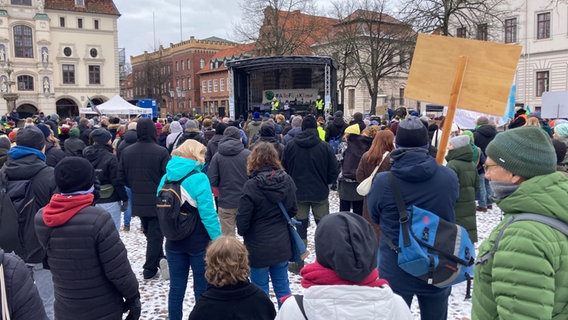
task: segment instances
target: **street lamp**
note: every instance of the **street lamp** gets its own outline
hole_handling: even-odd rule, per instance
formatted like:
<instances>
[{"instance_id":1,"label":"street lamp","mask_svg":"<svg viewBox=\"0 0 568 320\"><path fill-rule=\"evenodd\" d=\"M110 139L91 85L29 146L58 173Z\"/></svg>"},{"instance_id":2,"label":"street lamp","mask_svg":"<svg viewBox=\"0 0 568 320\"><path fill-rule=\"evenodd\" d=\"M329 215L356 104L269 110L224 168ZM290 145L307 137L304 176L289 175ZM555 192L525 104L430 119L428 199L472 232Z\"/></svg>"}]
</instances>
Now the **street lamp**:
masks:
<instances>
[{"instance_id":1,"label":"street lamp","mask_svg":"<svg viewBox=\"0 0 568 320\"><path fill-rule=\"evenodd\" d=\"M173 110L173 113L179 112L180 107L180 103L184 101L186 95L186 91L182 90L181 89L180 87L176 87L176 90L170 90L170 96L172 99L177 98L176 110Z\"/></svg>"}]
</instances>

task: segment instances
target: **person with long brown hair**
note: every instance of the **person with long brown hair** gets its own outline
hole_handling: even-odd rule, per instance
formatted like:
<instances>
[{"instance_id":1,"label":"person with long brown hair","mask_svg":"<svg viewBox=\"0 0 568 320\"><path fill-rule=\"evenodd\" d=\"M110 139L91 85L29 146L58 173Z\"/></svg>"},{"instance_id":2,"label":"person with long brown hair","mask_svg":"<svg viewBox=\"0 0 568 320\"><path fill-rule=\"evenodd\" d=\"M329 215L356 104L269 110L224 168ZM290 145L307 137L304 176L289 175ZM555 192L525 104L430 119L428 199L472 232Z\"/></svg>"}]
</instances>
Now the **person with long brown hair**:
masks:
<instances>
[{"instance_id":1,"label":"person with long brown hair","mask_svg":"<svg viewBox=\"0 0 568 320\"><path fill-rule=\"evenodd\" d=\"M363 154L356 171L356 177L358 182L361 182L371 175L375 168L375 167L379 166L377 173L390 170L390 153L394 148L394 133L388 129L377 132L369 150ZM364 197L363 210L363 217L372 224L378 241L380 234L380 227L371 220L368 210L366 200L367 197Z\"/></svg>"},{"instance_id":2,"label":"person with long brown hair","mask_svg":"<svg viewBox=\"0 0 568 320\"><path fill-rule=\"evenodd\" d=\"M238 206L237 221L238 234L243 236L245 244L249 252L249 258L251 269L251 281L269 295L269 276L272 283L274 292L280 306L280 299L291 294L288 276L288 261L292 256L291 245L287 222L278 204L282 203L291 218L297 214L296 193L296 187L293 180L284 170L279 160L277 151L272 144L265 142L259 142L255 146L248 159L247 168L249 179L243 186L243 195Z\"/></svg>"}]
</instances>

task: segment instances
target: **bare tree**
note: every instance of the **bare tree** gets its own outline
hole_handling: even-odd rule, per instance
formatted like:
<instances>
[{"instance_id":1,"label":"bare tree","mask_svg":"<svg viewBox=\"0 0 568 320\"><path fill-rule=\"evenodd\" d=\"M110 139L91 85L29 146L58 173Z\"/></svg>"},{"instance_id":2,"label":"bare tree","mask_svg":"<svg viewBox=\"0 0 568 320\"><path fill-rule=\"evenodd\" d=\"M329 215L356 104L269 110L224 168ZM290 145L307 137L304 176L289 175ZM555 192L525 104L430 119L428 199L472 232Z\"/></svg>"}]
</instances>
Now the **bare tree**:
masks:
<instances>
[{"instance_id":1,"label":"bare tree","mask_svg":"<svg viewBox=\"0 0 568 320\"><path fill-rule=\"evenodd\" d=\"M134 91L134 98L138 99L145 98L154 99L158 102L158 107L162 107L165 103L172 85L170 81L172 77L172 69L171 62L167 59L163 58L161 50L153 53L145 53L144 60L132 66Z\"/></svg>"},{"instance_id":2,"label":"bare tree","mask_svg":"<svg viewBox=\"0 0 568 320\"><path fill-rule=\"evenodd\" d=\"M234 28L237 35L243 42L257 42L257 55L282 55L305 54L311 53L310 46L322 36L332 23L332 19L328 19L316 16L314 0L244 0L241 4L244 20Z\"/></svg>"},{"instance_id":3,"label":"bare tree","mask_svg":"<svg viewBox=\"0 0 568 320\"><path fill-rule=\"evenodd\" d=\"M449 31L452 25L466 28L466 30L475 30L481 24L493 24L498 27L501 28L509 0L402 0L401 3L400 13L402 18L412 24L419 32L428 33L436 32L445 35L457 36ZM562 0L550 0L553 1L564 1Z\"/></svg>"},{"instance_id":4,"label":"bare tree","mask_svg":"<svg viewBox=\"0 0 568 320\"><path fill-rule=\"evenodd\" d=\"M376 114L378 96L381 91L380 86L381 82L387 78L399 76L407 72L415 40L415 33L410 25L394 18L388 14L388 5L387 0L349 0L334 3L336 14L339 22L335 27L335 38L338 43L343 45L345 57L340 57L351 70L349 76L355 79L356 83L361 82L365 84L371 99L370 114Z\"/></svg>"}]
</instances>

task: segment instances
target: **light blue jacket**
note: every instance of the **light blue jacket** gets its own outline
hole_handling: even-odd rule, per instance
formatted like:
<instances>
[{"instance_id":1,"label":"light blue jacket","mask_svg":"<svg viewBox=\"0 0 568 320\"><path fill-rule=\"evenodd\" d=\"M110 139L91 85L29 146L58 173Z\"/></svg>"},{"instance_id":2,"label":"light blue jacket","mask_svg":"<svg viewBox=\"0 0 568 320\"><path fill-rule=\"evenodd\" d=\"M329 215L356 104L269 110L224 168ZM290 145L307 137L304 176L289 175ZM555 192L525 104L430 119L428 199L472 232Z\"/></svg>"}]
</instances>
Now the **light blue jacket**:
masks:
<instances>
[{"instance_id":1,"label":"light blue jacket","mask_svg":"<svg viewBox=\"0 0 568 320\"><path fill-rule=\"evenodd\" d=\"M180 186L182 201L186 201L192 206L198 209L201 220L205 227L211 239L214 240L221 235L220 225L215 207L213 195L211 189L209 180L206 174L202 172L203 164L191 159L184 158L179 156L174 156L168 163L166 169L166 173L162 178L158 186L157 192L161 189L166 178L170 181L176 181L181 179L194 169L197 173L193 174L184 180Z\"/></svg>"}]
</instances>

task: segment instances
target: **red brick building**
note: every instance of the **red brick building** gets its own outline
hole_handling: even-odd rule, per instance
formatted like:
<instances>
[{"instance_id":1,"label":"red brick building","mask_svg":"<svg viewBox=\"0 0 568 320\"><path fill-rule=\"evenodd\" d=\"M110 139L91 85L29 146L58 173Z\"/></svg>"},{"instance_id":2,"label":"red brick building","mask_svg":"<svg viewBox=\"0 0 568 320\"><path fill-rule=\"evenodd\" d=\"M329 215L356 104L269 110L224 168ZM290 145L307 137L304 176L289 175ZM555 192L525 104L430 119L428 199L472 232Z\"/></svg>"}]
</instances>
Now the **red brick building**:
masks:
<instances>
[{"instance_id":1,"label":"red brick building","mask_svg":"<svg viewBox=\"0 0 568 320\"><path fill-rule=\"evenodd\" d=\"M239 59L250 58L255 45L254 43L250 43L219 51L207 61L207 65L198 73L200 83L198 85L201 93L202 107L202 113L208 115L217 114L223 116L235 116L233 115L228 115L229 83L228 70L225 64L228 61Z\"/></svg>"},{"instance_id":2,"label":"red brick building","mask_svg":"<svg viewBox=\"0 0 568 320\"><path fill-rule=\"evenodd\" d=\"M134 99L148 98L156 99L161 115L183 113L193 114L202 112L202 104L198 77L197 73L206 67L210 59L220 50L233 47L234 43L215 37L199 40L192 36L190 39L176 44L172 44L167 48L160 46L159 50L151 53L145 52L140 56L131 57L131 61L133 73Z\"/></svg>"}]
</instances>

